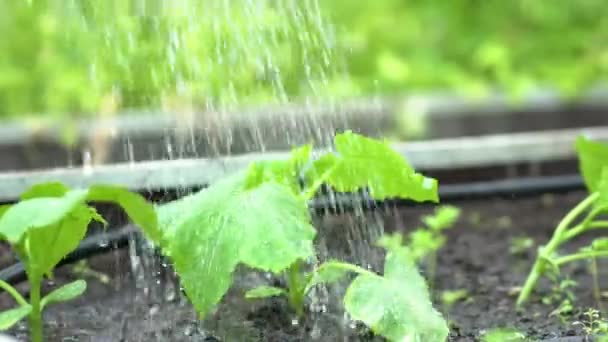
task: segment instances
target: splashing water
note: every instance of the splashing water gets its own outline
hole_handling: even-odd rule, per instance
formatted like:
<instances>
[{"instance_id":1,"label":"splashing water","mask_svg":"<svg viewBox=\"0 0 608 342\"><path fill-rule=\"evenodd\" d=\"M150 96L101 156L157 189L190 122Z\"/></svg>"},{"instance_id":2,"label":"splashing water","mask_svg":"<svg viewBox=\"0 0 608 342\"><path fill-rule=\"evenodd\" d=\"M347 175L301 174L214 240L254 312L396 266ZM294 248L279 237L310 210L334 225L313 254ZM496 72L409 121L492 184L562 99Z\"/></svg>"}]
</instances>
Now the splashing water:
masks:
<instances>
[{"instance_id":1,"label":"splashing water","mask_svg":"<svg viewBox=\"0 0 608 342\"><path fill-rule=\"evenodd\" d=\"M330 144L336 129L330 123L320 120L315 111L315 104L322 101L331 104L331 111L346 124L348 117L327 95L331 80L346 76L340 57L334 55L333 29L324 19L317 0L208 0L135 1L129 6L124 1L82 2L73 0L63 9L79 19L69 21L71 25L82 25L90 41L91 61L86 67L93 97L104 98L102 112L112 119L121 107L162 109L162 116L170 119L162 140L163 150L159 151L148 141L140 139L137 131L120 137L123 146L122 159L134 166L137 161L194 158L219 158L238 153L261 152L312 142L325 147ZM243 311L242 296L228 296L216 316L202 327L185 298L169 263L148 243L135 234L129 241L128 256L132 277L119 291L128 292L126 312L112 312L113 303L91 307L87 313L75 312L98 320L98 325L82 329L82 335L97 335L104 321L121 320L126 322L122 330L105 334L113 339L167 340L171 338L163 329L182 329L186 340L204 336L207 328L226 340L240 340L255 328ZM355 214L341 214L346 229L336 229L320 242L321 258L336 257L377 269L380 259L370 247L383 232L381 214L364 214L364 204L355 201ZM328 298L342 298L334 294L345 289L318 288L312 295L312 329L307 332L289 319L287 325L301 332L303 340L318 339L339 325L336 338L347 338L351 324L336 307L340 304ZM266 281L263 276L249 273L237 276L234 292L238 292ZM83 152L86 162L83 169L86 174L105 160L99 156L108 152L88 148ZM102 144L116 138L116 128L109 119L102 129L108 130L100 140ZM180 187L166 190L165 200L188 194L192 189ZM159 318L176 312L186 313L178 318ZM70 312L55 324L70 320ZM330 206L338 210L334 199L330 197ZM347 241L336 246L336 241Z\"/></svg>"}]
</instances>

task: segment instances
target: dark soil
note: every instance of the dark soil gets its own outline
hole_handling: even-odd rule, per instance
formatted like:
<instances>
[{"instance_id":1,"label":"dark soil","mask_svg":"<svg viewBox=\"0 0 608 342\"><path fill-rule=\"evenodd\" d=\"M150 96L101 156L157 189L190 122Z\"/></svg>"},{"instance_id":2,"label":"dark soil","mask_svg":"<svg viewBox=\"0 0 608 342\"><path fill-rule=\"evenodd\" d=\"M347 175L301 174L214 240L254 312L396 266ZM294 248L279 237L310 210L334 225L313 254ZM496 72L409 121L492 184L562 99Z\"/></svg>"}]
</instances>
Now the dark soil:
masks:
<instances>
[{"instance_id":1,"label":"dark soil","mask_svg":"<svg viewBox=\"0 0 608 342\"><path fill-rule=\"evenodd\" d=\"M344 291L343 286L319 291L305 321L297 322L282 299L248 303L242 296L243 291L257 284L273 282L265 275L240 270L236 278L236 284L214 314L201 325L187 302L181 298L172 299L172 283L164 281L166 269L152 265L147 272L147 279L135 281L127 251L117 251L93 258L88 262L92 268L111 276L112 280L108 285L89 277L89 288L84 298L50 308L46 314L48 341L255 341L381 341L362 326L353 324L345 318L338 300L330 300ZM573 291L577 296L573 313L567 316L551 315L559 303L543 304L540 299L551 295L552 282L544 280L524 312L514 310L515 292L523 283L535 255L535 247L518 254L510 254L511 238L529 236L538 244L548 241L557 222L585 194L580 192L563 195L472 201L454 203L463 209L462 218L455 228L449 231L449 243L439 252L435 280L436 305L451 323L450 341L477 341L486 330L502 327L514 327L536 340L548 340L559 337L580 336L569 341L583 341L582 327L572 323L582 319L581 313L586 309L599 307L592 294L592 279L584 262L563 269L561 274L579 282ZM409 231L417 226L420 215L430 212L430 207L380 208L370 213L354 213L328 216L319 219L321 257L335 256L359 263L365 262L380 270L382 263L382 254L370 244L382 231ZM438 299L443 290L467 290L468 295L449 309ZM75 278L69 265L57 271L56 284ZM600 263L600 271L604 273L600 281L603 288L608 288L607 263ZM13 304L5 293L0 298L0 310ZM25 340L25 324L12 332ZM574 243L570 248L578 248L590 240L591 236Z\"/></svg>"}]
</instances>

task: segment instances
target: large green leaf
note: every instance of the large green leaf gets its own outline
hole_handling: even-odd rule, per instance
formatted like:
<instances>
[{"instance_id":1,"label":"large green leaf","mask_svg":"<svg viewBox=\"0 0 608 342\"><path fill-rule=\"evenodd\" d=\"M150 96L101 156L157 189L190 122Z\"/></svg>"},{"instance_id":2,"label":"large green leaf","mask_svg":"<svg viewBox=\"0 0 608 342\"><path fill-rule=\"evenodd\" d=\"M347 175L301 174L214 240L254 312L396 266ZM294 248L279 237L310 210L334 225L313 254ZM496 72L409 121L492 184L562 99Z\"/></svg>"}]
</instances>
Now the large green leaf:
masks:
<instances>
[{"instance_id":1,"label":"large green leaf","mask_svg":"<svg viewBox=\"0 0 608 342\"><path fill-rule=\"evenodd\" d=\"M312 183L328 174L326 182L337 190L343 192L352 192L364 188L368 188L372 197L379 200L390 198L406 198L418 201L438 201L438 185L436 180L415 172L414 170L401 155L392 149L388 143L371 139L348 131L335 137L335 146L337 153L326 154L315 162L313 167L307 174L308 183Z\"/></svg>"},{"instance_id":2,"label":"large green leaf","mask_svg":"<svg viewBox=\"0 0 608 342\"><path fill-rule=\"evenodd\" d=\"M300 173L304 166L309 162L312 149L312 145L305 145L291 150L291 155L289 159L280 161L269 161L255 162L251 164L248 174L246 184L248 188L259 186L265 182L272 181L288 187L296 194L301 192L301 188L299 182Z\"/></svg>"},{"instance_id":3,"label":"large green leaf","mask_svg":"<svg viewBox=\"0 0 608 342\"><path fill-rule=\"evenodd\" d=\"M38 277L51 272L56 265L68 254L77 248L80 242L85 237L90 221L98 217L94 209L84 205L80 205L67 215L63 219L57 223L29 230L24 241L23 248L28 256L28 260L30 276Z\"/></svg>"},{"instance_id":4,"label":"large green leaf","mask_svg":"<svg viewBox=\"0 0 608 342\"><path fill-rule=\"evenodd\" d=\"M40 305L43 310L48 304L68 301L76 298L82 295L86 291L87 285L86 281L82 280L76 280L76 281L66 284L54 290L47 295L41 300Z\"/></svg>"},{"instance_id":5,"label":"large green leaf","mask_svg":"<svg viewBox=\"0 0 608 342\"><path fill-rule=\"evenodd\" d=\"M443 318L434 308L430 300L430 295L424 279L419 273L414 262L406 248L401 246L401 236L396 236L382 238L380 244L388 250L385 264L383 277L367 273L361 274L351 283L344 298L345 308L354 319L362 321L372 328L374 332L392 341L442 342L446 340L449 332L447 324Z\"/></svg>"},{"instance_id":6,"label":"large green leaf","mask_svg":"<svg viewBox=\"0 0 608 342\"><path fill-rule=\"evenodd\" d=\"M42 183L34 185L27 190L21 194L21 200L25 200L42 197L61 197L65 195L70 189L62 183L58 182L50 182L48 183Z\"/></svg>"},{"instance_id":7,"label":"large green leaf","mask_svg":"<svg viewBox=\"0 0 608 342\"><path fill-rule=\"evenodd\" d=\"M589 192L594 192L598 190L601 179L603 168L608 167L608 146L604 144L592 141L581 135L576 142L576 147L579 159L579 168Z\"/></svg>"},{"instance_id":8,"label":"large green leaf","mask_svg":"<svg viewBox=\"0 0 608 342\"><path fill-rule=\"evenodd\" d=\"M344 267L344 265L351 266L334 260L325 262L315 270L310 278L305 291L307 292L313 287L319 284L330 284L341 280L346 277L348 273L354 270L351 268Z\"/></svg>"},{"instance_id":9,"label":"large green leaf","mask_svg":"<svg viewBox=\"0 0 608 342\"><path fill-rule=\"evenodd\" d=\"M138 194L121 187L104 185L96 185L89 188L89 192L87 200L93 201L114 203L122 207L132 221L139 226L152 241L158 243L162 240L162 235L158 227L157 213L153 205L148 202L144 197Z\"/></svg>"},{"instance_id":10,"label":"large green leaf","mask_svg":"<svg viewBox=\"0 0 608 342\"><path fill-rule=\"evenodd\" d=\"M21 240L26 232L34 228L41 228L51 226L58 224L73 212L79 208L83 208L88 192L85 190L73 190L68 192L62 197L52 197L34 198L19 202L8 209L0 219L0 234L6 238L12 244L18 244Z\"/></svg>"},{"instance_id":11,"label":"large green leaf","mask_svg":"<svg viewBox=\"0 0 608 342\"><path fill-rule=\"evenodd\" d=\"M314 254L312 242L316 233L310 222L309 214L304 200L296 196L286 187L273 182L265 183L253 188L246 187L247 173L240 173L216 183L210 187L183 199L157 208L161 230L165 233L165 250L172 258L186 292L201 316L205 317L221 299L230 286L233 272L237 264L242 263L254 268L270 271L277 273L285 269L298 259L306 259Z\"/></svg>"},{"instance_id":12,"label":"large green leaf","mask_svg":"<svg viewBox=\"0 0 608 342\"><path fill-rule=\"evenodd\" d=\"M30 305L25 305L20 307L8 310L0 313L0 331L10 329L14 325L24 318L31 312L32 308Z\"/></svg>"}]
</instances>

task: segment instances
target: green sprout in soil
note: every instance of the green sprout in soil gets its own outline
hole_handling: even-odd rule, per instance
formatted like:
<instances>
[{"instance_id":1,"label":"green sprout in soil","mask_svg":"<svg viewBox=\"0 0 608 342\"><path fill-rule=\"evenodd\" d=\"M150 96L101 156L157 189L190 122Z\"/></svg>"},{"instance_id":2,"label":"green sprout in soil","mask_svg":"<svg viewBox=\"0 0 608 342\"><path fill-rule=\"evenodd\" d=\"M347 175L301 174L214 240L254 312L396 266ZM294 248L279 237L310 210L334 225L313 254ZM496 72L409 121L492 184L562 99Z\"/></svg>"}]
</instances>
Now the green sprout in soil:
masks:
<instances>
[{"instance_id":1,"label":"green sprout in soil","mask_svg":"<svg viewBox=\"0 0 608 342\"><path fill-rule=\"evenodd\" d=\"M355 319L367 324L377 334L394 341L410 340L445 341L448 331L446 322L433 308L425 282L418 273L408 248L401 245L400 236L385 237L378 243L388 251L383 276L354 265L333 261L325 262L311 272L306 272L303 267L316 259L314 240L316 235L308 205L322 186L329 186L337 192L355 192L366 190L373 199L401 198L421 202L438 202L437 181L417 173L388 143L364 137L348 131L335 136L334 150L313 158L311 145L306 145L293 150L288 160L255 162L245 171L232 174L197 193L157 207L161 237L153 240L173 262L186 293L202 319L212 312L231 286L233 274L239 264L287 278L287 288L260 287L249 291L247 297L262 297L286 295L293 310L301 316L304 312L307 292L316 284L336 281L351 271L358 275L351 284L344 300L346 311Z\"/></svg>"},{"instance_id":2,"label":"green sprout in soil","mask_svg":"<svg viewBox=\"0 0 608 342\"><path fill-rule=\"evenodd\" d=\"M463 301L467 301L472 299L468 290L466 289L459 289L455 290L445 290L441 292L441 300L446 310L450 310L457 303Z\"/></svg>"},{"instance_id":3,"label":"green sprout in soil","mask_svg":"<svg viewBox=\"0 0 608 342\"><path fill-rule=\"evenodd\" d=\"M602 317L600 311L593 309L589 309L583 313L583 319L580 321L574 322L574 325L581 325L584 331L587 336L603 336L604 340L608 334L608 320Z\"/></svg>"},{"instance_id":4,"label":"green sprout in soil","mask_svg":"<svg viewBox=\"0 0 608 342\"><path fill-rule=\"evenodd\" d=\"M409 241L408 246L411 250L414 258L418 263L426 263L427 267L427 278L432 285L434 281L436 271L437 255L437 251L445 245L447 239L444 233L445 230L451 228L459 218L461 212L459 208L447 205L436 208L433 215L424 216L422 220L425 226L418 228L409 235Z\"/></svg>"},{"instance_id":5,"label":"green sprout in soil","mask_svg":"<svg viewBox=\"0 0 608 342\"><path fill-rule=\"evenodd\" d=\"M583 260L591 260L602 257L608 257L608 238L604 237L597 238L588 246L568 255L559 255L559 250L563 245L585 233L592 230L608 228L608 220L604 219L608 211L608 146L579 137L576 144L580 164L580 170L590 194L571 210L561 221L556 228L552 237L546 245L539 247L538 256L517 300L517 306L521 308L526 303L541 277L551 270L559 273L560 267L568 263Z\"/></svg>"},{"instance_id":6,"label":"green sprout in soil","mask_svg":"<svg viewBox=\"0 0 608 342\"><path fill-rule=\"evenodd\" d=\"M564 324L571 319L574 309L574 303L576 299L573 289L579 284L575 281L567 278L566 279L558 280L559 274L555 274L555 272L549 272L548 277L553 281L554 285L550 293L542 297L541 302L546 305L551 305L557 307L548 316L557 316Z\"/></svg>"},{"instance_id":7,"label":"green sprout in soil","mask_svg":"<svg viewBox=\"0 0 608 342\"><path fill-rule=\"evenodd\" d=\"M62 259L76 248L84 237L90 222L95 221L105 224L104 220L95 209L87 205L87 201L110 202L120 205L135 223L149 232L157 232L157 223L154 207L148 204L143 197L118 187L104 186L94 186L87 189L71 190L59 183L38 184L22 194L20 203L10 206L3 206L0 211L0 238L9 242L24 265L29 283L29 303L13 286L0 280L0 287L14 298L18 306L13 309L0 313L0 330L7 330L24 318L29 317L30 341L41 342L43 338L42 311L50 304L71 300L85 292L87 283L83 280L77 280L58 288L42 297L41 286L45 277L50 277L55 267Z\"/></svg>"},{"instance_id":8,"label":"green sprout in soil","mask_svg":"<svg viewBox=\"0 0 608 342\"><path fill-rule=\"evenodd\" d=\"M525 236L518 236L520 237L515 237L511 239L511 241L509 251L511 254L516 255L525 254L525 252L531 249L534 245L534 241L532 238Z\"/></svg>"}]
</instances>

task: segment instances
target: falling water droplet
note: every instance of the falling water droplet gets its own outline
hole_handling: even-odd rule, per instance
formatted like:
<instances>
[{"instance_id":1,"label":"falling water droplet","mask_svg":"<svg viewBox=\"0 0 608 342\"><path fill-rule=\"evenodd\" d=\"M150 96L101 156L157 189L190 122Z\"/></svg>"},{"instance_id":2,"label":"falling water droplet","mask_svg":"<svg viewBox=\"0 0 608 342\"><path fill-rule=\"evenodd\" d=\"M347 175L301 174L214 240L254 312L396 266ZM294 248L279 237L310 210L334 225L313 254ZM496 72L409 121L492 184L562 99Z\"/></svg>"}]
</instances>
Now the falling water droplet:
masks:
<instances>
[{"instance_id":1,"label":"falling water droplet","mask_svg":"<svg viewBox=\"0 0 608 342\"><path fill-rule=\"evenodd\" d=\"M88 176L92 174L93 170L92 165L92 159L91 150L87 149L83 151L83 173Z\"/></svg>"}]
</instances>

